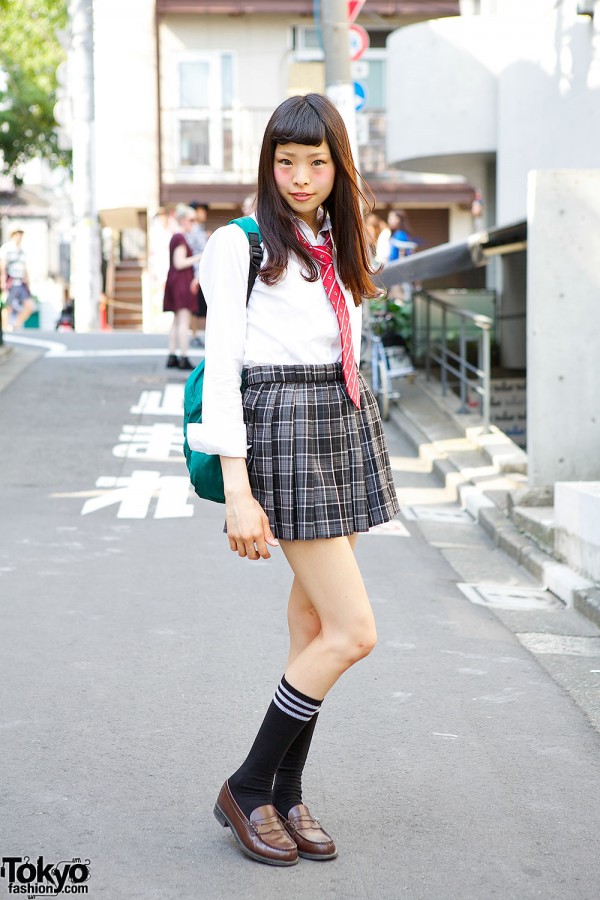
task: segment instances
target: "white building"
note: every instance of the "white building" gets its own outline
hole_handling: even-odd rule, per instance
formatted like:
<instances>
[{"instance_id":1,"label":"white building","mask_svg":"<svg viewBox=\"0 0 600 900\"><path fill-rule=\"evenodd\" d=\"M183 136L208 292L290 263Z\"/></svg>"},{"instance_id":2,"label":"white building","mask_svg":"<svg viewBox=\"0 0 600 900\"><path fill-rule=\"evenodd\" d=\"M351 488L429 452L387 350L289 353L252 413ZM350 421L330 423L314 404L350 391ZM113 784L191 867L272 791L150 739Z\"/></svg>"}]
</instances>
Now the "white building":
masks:
<instances>
[{"instance_id":1,"label":"white building","mask_svg":"<svg viewBox=\"0 0 600 900\"><path fill-rule=\"evenodd\" d=\"M540 485L562 479L587 479L600 477L600 371L597 360L600 337L600 276L596 265L600 244L600 3L582 0L464 0L459 17L420 23L393 33L388 40L388 103L396 112L388 127L388 161L398 168L461 174L482 191L486 226L505 225L527 218L528 251L508 255L488 273L488 284L498 290L498 322L504 371L528 369L527 423L531 483Z\"/></svg>"}]
</instances>

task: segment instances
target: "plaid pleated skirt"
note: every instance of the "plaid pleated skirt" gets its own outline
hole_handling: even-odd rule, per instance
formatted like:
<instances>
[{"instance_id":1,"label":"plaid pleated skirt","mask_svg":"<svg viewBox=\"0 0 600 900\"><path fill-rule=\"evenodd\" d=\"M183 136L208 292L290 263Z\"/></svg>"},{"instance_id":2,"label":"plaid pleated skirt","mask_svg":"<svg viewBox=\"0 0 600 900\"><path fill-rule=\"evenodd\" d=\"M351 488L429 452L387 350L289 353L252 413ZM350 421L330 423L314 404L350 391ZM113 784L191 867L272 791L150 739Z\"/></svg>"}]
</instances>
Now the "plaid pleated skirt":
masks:
<instances>
[{"instance_id":1,"label":"plaid pleated skirt","mask_svg":"<svg viewBox=\"0 0 600 900\"><path fill-rule=\"evenodd\" d=\"M359 410L346 394L341 363L328 365L275 365L248 367L243 370L243 406L249 446L247 463L252 494L264 509L275 537L286 541L336 537L366 531L373 526L391 520L399 511L378 404L363 377L359 375L361 402Z\"/></svg>"}]
</instances>

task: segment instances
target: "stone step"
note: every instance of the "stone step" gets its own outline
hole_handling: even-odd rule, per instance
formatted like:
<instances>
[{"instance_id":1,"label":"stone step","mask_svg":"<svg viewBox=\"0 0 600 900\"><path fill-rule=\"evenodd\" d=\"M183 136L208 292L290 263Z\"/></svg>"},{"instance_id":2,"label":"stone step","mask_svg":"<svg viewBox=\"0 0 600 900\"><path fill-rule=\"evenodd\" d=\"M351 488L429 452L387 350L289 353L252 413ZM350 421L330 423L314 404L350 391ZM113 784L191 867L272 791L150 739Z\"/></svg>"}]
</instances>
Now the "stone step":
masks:
<instances>
[{"instance_id":1,"label":"stone step","mask_svg":"<svg viewBox=\"0 0 600 900\"><path fill-rule=\"evenodd\" d=\"M528 507L519 505L512 507L510 514L512 520L519 530L536 542L542 549L551 554L554 552L554 529L555 525L554 506Z\"/></svg>"}]
</instances>

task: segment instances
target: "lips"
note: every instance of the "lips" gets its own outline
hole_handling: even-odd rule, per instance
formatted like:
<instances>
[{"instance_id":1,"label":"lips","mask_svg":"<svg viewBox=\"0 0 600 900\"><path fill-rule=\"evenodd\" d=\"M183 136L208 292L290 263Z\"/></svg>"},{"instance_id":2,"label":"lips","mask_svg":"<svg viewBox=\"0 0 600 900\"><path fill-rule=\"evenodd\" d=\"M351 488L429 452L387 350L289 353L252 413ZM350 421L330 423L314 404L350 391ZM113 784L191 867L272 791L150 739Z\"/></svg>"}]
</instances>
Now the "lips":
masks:
<instances>
[{"instance_id":1,"label":"lips","mask_svg":"<svg viewBox=\"0 0 600 900\"><path fill-rule=\"evenodd\" d=\"M310 199L313 195L311 194L299 192L300 193L294 193L290 195L296 200L301 201Z\"/></svg>"}]
</instances>

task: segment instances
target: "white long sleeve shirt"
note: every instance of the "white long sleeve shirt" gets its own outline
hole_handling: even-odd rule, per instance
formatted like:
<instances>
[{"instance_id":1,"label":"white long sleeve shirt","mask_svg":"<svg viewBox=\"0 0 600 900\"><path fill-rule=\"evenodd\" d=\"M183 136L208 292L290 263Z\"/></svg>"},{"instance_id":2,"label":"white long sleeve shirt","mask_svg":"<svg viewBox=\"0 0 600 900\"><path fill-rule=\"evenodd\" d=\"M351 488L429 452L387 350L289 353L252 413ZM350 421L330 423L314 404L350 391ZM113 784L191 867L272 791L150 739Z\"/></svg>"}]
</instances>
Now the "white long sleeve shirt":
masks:
<instances>
[{"instance_id":1,"label":"white long sleeve shirt","mask_svg":"<svg viewBox=\"0 0 600 900\"><path fill-rule=\"evenodd\" d=\"M192 450L232 457L247 457L246 427L242 418L241 374L244 367L263 365L331 364L341 361L341 339L336 315L320 278L315 282L308 282L302 276L302 264L294 257L290 258L286 273L279 283L269 287L257 278L247 306L246 301L250 257L248 237L236 224L230 224L216 230L207 243L201 260L199 277L207 303L205 350L205 375L203 393L203 420L201 424L188 424L188 441ZM355 306L352 296L344 287L337 276L343 289L350 317L355 358L360 359L362 309ZM297 225L312 245L324 244L321 233L316 240L309 226L299 219ZM330 226L328 220L322 223L321 230L327 230ZM263 265L268 256L264 250Z\"/></svg>"}]
</instances>

